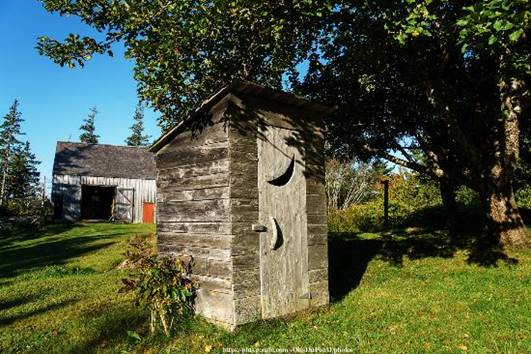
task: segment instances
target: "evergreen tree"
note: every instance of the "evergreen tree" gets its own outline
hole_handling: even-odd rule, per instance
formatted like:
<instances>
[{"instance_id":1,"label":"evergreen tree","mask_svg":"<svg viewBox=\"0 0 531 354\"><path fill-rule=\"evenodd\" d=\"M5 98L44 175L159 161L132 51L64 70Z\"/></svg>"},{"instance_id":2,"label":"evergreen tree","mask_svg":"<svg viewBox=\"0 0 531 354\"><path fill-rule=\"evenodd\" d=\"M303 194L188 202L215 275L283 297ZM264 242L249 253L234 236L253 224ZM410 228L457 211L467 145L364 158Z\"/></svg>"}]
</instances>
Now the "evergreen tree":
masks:
<instances>
[{"instance_id":1,"label":"evergreen tree","mask_svg":"<svg viewBox=\"0 0 531 354\"><path fill-rule=\"evenodd\" d=\"M9 113L5 116L0 128L0 188L0 205L3 205L8 194L8 182L11 162L21 143L18 139L18 136L23 135L21 132L21 124L23 120L21 114L18 110L19 101L15 99L9 110Z\"/></svg>"},{"instance_id":2,"label":"evergreen tree","mask_svg":"<svg viewBox=\"0 0 531 354\"><path fill-rule=\"evenodd\" d=\"M125 141L128 146L145 146L149 145L149 141L150 135L143 135L144 131L143 119L144 117L143 106L139 102L136 107L133 119L134 119L134 124L130 128L131 134Z\"/></svg>"},{"instance_id":3,"label":"evergreen tree","mask_svg":"<svg viewBox=\"0 0 531 354\"><path fill-rule=\"evenodd\" d=\"M81 133L79 138L81 142L92 144L97 144L99 136L95 134L95 118L98 112L96 107L92 107L88 116L84 121L84 124L80 127Z\"/></svg>"},{"instance_id":4,"label":"evergreen tree","mask_svg":"<svg viewBox=\"0 0 531 354\"><path fill-rule=\"evenodd\" d=\"M40 163L31 151L30 144L28 141L23 144L19 144L14 154L11 162L9 168L8 190L10 195L6 196L11 199L20 198L33 198L39 195L39 180L40 174L37 170L37 167Z\"/></svg>"}]
</instances>

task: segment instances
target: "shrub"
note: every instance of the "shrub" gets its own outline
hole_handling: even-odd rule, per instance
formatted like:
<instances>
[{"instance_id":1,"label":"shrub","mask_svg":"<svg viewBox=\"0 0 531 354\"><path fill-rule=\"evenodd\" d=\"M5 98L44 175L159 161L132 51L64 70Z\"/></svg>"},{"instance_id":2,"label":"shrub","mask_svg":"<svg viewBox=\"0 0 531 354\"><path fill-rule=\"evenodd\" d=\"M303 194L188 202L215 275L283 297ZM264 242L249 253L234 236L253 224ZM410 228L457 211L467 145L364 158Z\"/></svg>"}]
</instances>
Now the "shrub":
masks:
<instances>
[{"instance_id":1,"label":"shrub","mask_svg":"<svg viewBox=\"0 0 531 354\"><path fill-rule=\"evenodd\" d=\"M378 201L371 201L364 204L357 204L351 205L344 210L340 210L334 209L329 211L328 222L329 232L347 232L351 233L356 232L367 232L380 230L383 226L383 204Z\"/></svg>"},{"instance_id":2,"label":"shrub","mask_svg":"<svg viewBox=\"0 0 531 354\"><path fill-rule=\"evenodd\" d=\"M516 199L519 207L524 208L531 208L531 186L526 186L526 187L518 189L516 192Z\"/></svg>"},{"instance_id":3,"label":"shrub","mask_svg":"<svg viewBox=\"0 0 531 354\"><path fill-rule=\"evenodd\" d=\"M135 237L131 243L131 247L126 254L134 271L128 278L122 279L123 285L119 292L135 292L135 305L147 308L150 313L150 330L153 334L160 326L165 334L169 336L175 320L183 319L193 312L193 303L195 296L195 287L191 279L191 259L187 262L178 258L166 257L158 257L154 254L152 246L144 239Z\"/></svg>"},{"instance_id":4,"label":"shrub","mask_svg":"<svg viewBox=\"0 0 531 354\"><path fill-rule=\"evenodd\" d=\"M475 191L465 186L461 186L456 192L456 201L460 204L467 207L479 207L480 203L479 194Z\"/></svg>"},{"instance_id":5,"label":"shrub","mask_svg":"<svg viewBox=\"0 0 531 354\"><path fill-rule=\"evenodd\" d=\"M436 184L421 178L411 173L404 173L393 176L389 181L389 224L393 226L401 226L415 224L419 225L440 224L444 217L442 213L440 192ZM378 194L367 203L351 205L344 210L330 209L329 214L329 231L334 232L370 232L380 230L384 227L384 206L383 186L377 184Z\"/></svg>"}]
</instances>

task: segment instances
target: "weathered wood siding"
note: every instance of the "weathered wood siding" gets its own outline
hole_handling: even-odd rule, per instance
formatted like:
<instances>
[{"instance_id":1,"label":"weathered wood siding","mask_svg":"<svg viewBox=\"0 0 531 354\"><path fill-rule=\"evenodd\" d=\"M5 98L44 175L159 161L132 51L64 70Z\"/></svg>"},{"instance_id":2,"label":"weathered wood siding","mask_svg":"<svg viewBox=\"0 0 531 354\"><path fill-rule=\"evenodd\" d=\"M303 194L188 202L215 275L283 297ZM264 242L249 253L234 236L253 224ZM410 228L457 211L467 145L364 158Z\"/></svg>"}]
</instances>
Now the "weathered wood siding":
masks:
<instances>
[{"instance_id":1,"label":"weathered wood siding","mask_svg":"<svg viewBox=\"0 0 531 354\"><path fill-rule=\"evenodd\" d=\"M230 156L230 196L233 240L232 249L235 326L270 316L264 309L270 306L266 303L272 299L265 298L271 286L282 288L282 284L264 284L264 281L274 282L274 278L266 279L261 269L267 262L261 264L261 243L266 244L266 233L258 233L252 230L252 224L259 222L261 200L263 191L259 190L259 160L266 158L258 153L259 141L272 140L260 132L269 127L288 129L294 132L285 142L304 159L305 186L301 187L305 204L305 216L299 215L306 226L306 234L300 241L305 250L294 256L302 259L294 260L303 267L302 274L294 275L302 277L298 296L307 297L289 309L279 309L279 312L288 313L300 310L300 306L305 303L309 306L321 306L329 303L326 197L324 186L324 137L320 128L311 122L317 121L311 113L288 106L249 97L238 98L233 96L227 114L230 124L229 136ZM272 227L266 222L266 227Z\"/></svg>"},{"instance_id":2,"label":"weathered wood siding","mask_svg":"<svg viewBox=\"0 0 531 354\"><path fill-rule=\"evenodd\" d=\"M154 203L156 198L156 180L132 179L104 177L67 175L53 175L52 199L63 198L63 219L71 221L79 220L81 217L81 185L117 186L117 188L130 189L134 190L134 195L133 214L132 219L134 223L142 222L143 212L143 202L147 202ZM129 217L125 222L130 220Z\"/></svg>"},{"instance_id":3,"label":"weathered wood siding","mask_svg":"<svg viewBox=\"0 0 531 354\"><path fill-rule=\"evenodd\" d=\"M232 247L233 281L235 312L234 317L234 326L257 320L262 318L260 279L260 234L252 230L252 224L258 223L259 213L258 166L257 139L258 123L250 113L246 111L241 101L229 104L227 115L230 117L229 131L231 162L230 189L233 240Z\"/></svg>"},{"instance_id":4,"label":"weathered wood siding","mask_svg":"<svg viewBox=\"0 0 531 354\"><path fill-rule=\"evenodd\" d=\"M231 212L229 194L230 164L228 134L225 124L221 119L223 115L223 107L215 107L214 112L213 123L196 136L189 131L184 131L155 155L157 170L157 229L159 254L176 256L191 255L194 260L192 271L194 279L200 284L196 301L196 309L198 313L211 320L230 328L233 322L232 265L231 258Z\"/></svg>"},{"instance_id":5,"label":"weathered wood siding","mask_svg":"<svg viewBox=\"0 0 531 354\"><path fill-rule=\"evenodd\" d=\"M229 94L209 111L213 115L211 123L196 136L183 128L155 154L157 168L157 225L159 254L176 256L191 255L194 259L193 274L199 285L196 311L209 320L232 329L239 325L273 315L294 312L308 306L320 306L328 303L328 269L326 207L326 197L324 191L324 138L307 111L296 109L285 104ZM265 286L282 288L275 277L264 278L262 269L268 262L261 262L261 240L266 235L252 230L252 225L260 222L259 158L259 140L265 137L260 134L267 125L291 131L288 140L295 140L296 158L303 161L302 174L290 192L298 196L296 207L288 202L281 212L288 214L293 208L295 214L285 217L288 223L295 217L299 234L293 242L298 242L300 247L286 263L295 264L298 270L297 295L303 299L288 309L264 314L263 304L271 299L265 299L264 281L271 282ZM267 202L271 205L280 194ZM284 274L285 280L290 274Z\"/></svg>"}]
</instances>

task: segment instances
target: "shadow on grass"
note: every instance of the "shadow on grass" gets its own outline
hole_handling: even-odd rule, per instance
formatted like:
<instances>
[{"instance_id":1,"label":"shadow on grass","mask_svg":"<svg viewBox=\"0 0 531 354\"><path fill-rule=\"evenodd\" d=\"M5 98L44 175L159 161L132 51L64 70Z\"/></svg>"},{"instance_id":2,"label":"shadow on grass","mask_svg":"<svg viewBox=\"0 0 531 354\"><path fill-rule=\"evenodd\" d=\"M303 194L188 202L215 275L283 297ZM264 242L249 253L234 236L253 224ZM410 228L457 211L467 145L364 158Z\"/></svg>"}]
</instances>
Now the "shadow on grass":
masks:
<instances>
[{"instance_id":1,"label":"shadow on grass","mask_svg":"<svg viewBox=\"0 0 531 354\"><path fill-rule=\"evenodd\" d=\"M80 224L63 224L51 224L40 228L32 225L17 225L11 228L9 233L0 238L0 278L7 278L15 276L29 270L46 266L64 264L69 260L107 247L117 242L116 236L129 233L128 231L96 232L72 235L67 234L61 235L73 228L81 229L87 226ZM33 240L27 244L22 241Z\"/></svg>"},{"instance_id":2,"label":"shadow on grass","mask_svg":"<svg viewBox=\"0 0 531 354\"><path fill-rule=\"evenodd\" d=\"M21 297L15 299L4 301L0 301L0 314L4 311L10 310L11 308L27 304L31 302L36 298L34 297Z\"/></svg>"},{"instance_id":3,"label":"shadow on grass","mask_svg":"<svg viewBox=\"0 0 531 354\"><path fill-rule=\"evenodd\" d=\"M421 228L430 225L429 221L422 224L416 223L417 228L407 228L377 233L378 237L367 238L363 233L329 233L329 289L332 300L339 300L359 285L370 261L376 258L384 260L397 267L402 266L404 258L413 259L419 259L432 257L445 258L453 257L457 250L464 250L470 253L469 262L487 267L497 265L500 260L508 264L517 264L518 260L508 257L502 249L493 249L483 254L479 257L475 257L473 251L479 235L476 230L481 230L481 222L474 209L460 215L460 228L451 234L446 230L437 230ZM525 208L521 214L528 225L531 220L531 210Z\"/></svg>"},{"instance_id":4,"label":"shadow on grass","mask_svg":"<svg viewBox=\"0 0 531 354\"><path fill-rule=\"evenodd\" d=\"M23 312L9 316L4 317L0 317L0 326L6 326L11 324L17 321L33 317L34 316L66 306L73 303L77 302L77 300L69 300L61 302L52 304L33 310ZM16 304L12 307L20 305L23 305L32 301L31 299L27 300L28 299L21 299L20 303Z\"/></svg>"},{"instance_id":5,"label":"shadow on grass","mask_svg":"<svg viewBox=\"0 0 531 354\"><path fill-rule=\"evenodd\" d=\"M92 322L97 318L98 324L96 325L98 333L93 338L88 338L82 343L74 345L70 351L78 353L97 353L103 350L119 346L126 345L132 350L141 352L153 350L168 341L174 340L176 336L186 336L197 331L197 327L201 320L192 316L181 320L175 323L172 330L172 334L169 338L159 330L154 334L149 333L148 326L149 321L148 312L132 306L117 306L93 311L88 311L82 314L81 317ZM138 333L141 339L139 340L128 336L128 331Z\"/></svg>"},{"instance_id":6,"label":"shadow on grass","mask_svg":"<svg viewBox=\"0 0 531 354\"><path fill-rule=\"evenodd\" d=\"M23 248L9 249L4 251L0 251L0 259L2 259L2 265L0 265L0 277L7 278L16 276L28 270L49 265L53 265L64 264L70 259L93 252L111 245L117 241L93 244L99 239L106 239L106 235L94 236L78 237L41 243Z\"/></svg>"},{"instance_id":7,"label":"shadow on grass","mask_svg":"<svg viewBox=\"0 0 531 354\"><path fill-rule=\"evenodd\" d=\"M1 235L0 238L0 249L12 246L19 242L60 234L68 231L74 227L83 227L83 225L68 223L53 223L42 226L34 224L21 222L19 223L13 223L6 226L0 230Z\"/></svg>"}]
</instances>

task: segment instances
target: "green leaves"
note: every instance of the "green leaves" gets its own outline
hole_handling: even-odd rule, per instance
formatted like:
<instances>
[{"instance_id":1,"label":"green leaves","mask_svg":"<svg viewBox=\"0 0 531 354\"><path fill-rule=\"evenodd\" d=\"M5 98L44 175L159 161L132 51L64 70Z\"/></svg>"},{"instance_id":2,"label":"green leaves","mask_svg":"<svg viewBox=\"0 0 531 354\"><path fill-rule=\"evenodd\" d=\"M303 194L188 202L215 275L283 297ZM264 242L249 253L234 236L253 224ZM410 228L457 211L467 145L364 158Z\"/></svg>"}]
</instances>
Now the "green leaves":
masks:
<instances>
[{"instance_id":1,"label":"green leaves","mask_svg":"<svg viewBox=\"0 0 531 354\"><path fill-rule=\"evenodd\" d=\"M510 33L509 38L510 41L513 42L517 42L522 36L524 32L523 28L521 28L515 31Z\"/></svg>"},{"instance_id":2,"label":"green leaves","mask_svg":"<svg viewBox=\"0 0 531 354\"><path fill-rule=\"evenodd\" d=\"M119 292L135 292L135 304L146 307L151 312L150 329L153 334L159 326L165 334L169 336L174 322L192 313L195 294L195 286L190 277L192 260L187 262L169 257L158 257L154 253L153 247L145 239L138 237L132 240L126 253L127 259L132 266L134 271L128 278L122 279L123 285Z\"/></svg>"},{"instance_id":3,"label":"green leaves","mask_svg":"<svg viewBox=\"0 0 531 354\"><path fill-rule=\"evenodd\" d=\"M276 2L237 0L224 0L213 2L155 0L151 1L53 0L42 0L46 10L60 14L77 16L85 23L104 34L104 40L71 35L61 41L43 36L37 41L37 48L40 54L48 56L59 65L75 68L84 66L87 60L97 54L112 55L111 44L122 40L126 49L126 56L135 61L134 76L138 83L138 94L140 99L148 103L162 114L159 123L165 130L185 117L214 90L235 79L247 79L280 89L283 75L303 60L316 42L320 30L340 4L336 1L295 0L288 2Z\"/></svg>"}]
</instances>

